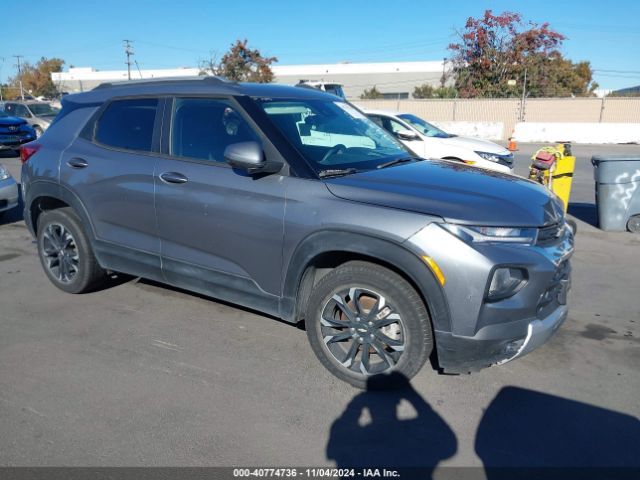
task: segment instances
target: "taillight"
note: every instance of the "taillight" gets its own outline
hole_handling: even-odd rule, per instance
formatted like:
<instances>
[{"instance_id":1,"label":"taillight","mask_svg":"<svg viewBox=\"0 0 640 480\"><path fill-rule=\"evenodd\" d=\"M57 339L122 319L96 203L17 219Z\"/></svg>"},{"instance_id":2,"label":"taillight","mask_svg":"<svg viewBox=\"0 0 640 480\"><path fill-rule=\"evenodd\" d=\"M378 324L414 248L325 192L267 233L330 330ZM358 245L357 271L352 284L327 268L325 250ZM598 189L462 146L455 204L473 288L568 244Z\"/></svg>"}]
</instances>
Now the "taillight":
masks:
<instances>
[{"instance_id":1,"label":"taillight","mask_svg":"<svg viewBox=\"0 0 640 480\"><path fill-rule=\"evenodd\" d=\"M40 149L42 145L34 142L29 143L21 146L20 149L20 159L23 164L27 162L31 156L32 156Z\"/></svg>"}]
</instances>

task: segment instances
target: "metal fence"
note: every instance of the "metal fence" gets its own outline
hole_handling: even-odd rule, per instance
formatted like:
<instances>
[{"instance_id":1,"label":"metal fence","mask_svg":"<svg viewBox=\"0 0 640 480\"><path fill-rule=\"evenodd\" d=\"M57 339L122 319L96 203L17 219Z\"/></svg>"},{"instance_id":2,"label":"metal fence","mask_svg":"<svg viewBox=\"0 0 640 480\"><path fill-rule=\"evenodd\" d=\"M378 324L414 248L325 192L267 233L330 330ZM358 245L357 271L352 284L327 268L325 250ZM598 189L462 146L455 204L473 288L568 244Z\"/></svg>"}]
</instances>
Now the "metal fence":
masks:
<instances>
[{"instance_id":1,"label":"metal fence","mask_svg":"<svg viewBox=\"0 0 640 480\"><path fill-rule=\"evenodd\" d=\"M640 98L625 98L606 97L602 98L537 98L523 100L516 98L456 99L399 100L354 100L355 104L367 109L396 110L414 114L426 120L437 121L499 122L504 124L503 133L504 139L508 138L517 122L562 122L615 123L640 123Z\"/></svg>"}]
</instances>

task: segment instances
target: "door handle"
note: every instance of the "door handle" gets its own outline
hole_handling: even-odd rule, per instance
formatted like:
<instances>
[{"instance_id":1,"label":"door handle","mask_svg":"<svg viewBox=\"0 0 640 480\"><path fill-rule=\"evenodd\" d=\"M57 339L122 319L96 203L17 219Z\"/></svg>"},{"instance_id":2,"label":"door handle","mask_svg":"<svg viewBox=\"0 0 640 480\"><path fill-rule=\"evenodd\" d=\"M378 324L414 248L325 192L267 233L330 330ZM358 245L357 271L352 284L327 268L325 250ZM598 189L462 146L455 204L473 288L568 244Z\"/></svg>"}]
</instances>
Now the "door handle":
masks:
<instances>
[{"instance_id":1,"label":"door handle","mask_svg":"<svg viewBox=\"0 0 640 480\"><path fill-rule=\"evenodd\" d=\"M159 176L162 181L166 183L177 184L183 184L188 182L188 178L180 173L174 172L165 172L159 175Z\"/></svg>"},{"instance_id":2,"label":"door handle","mask_svg":"<svg viewBox=\"0 0 640 480\"><path fill-rule=\"evenodd\" d=\"M81 158L73 158L69 160L68 159L67 164L71 167L77 169L81 169L87 167L89 163L85 160Z\"/></svg>"}]
</instances>

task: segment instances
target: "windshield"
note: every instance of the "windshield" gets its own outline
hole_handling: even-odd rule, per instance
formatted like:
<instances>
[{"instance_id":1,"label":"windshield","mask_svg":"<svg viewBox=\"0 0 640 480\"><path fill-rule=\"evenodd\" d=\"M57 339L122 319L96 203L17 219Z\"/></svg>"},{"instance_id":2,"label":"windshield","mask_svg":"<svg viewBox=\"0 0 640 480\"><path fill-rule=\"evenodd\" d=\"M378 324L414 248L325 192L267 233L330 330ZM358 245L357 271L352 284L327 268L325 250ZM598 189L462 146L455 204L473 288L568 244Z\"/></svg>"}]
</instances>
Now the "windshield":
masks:
<instances>
[{"instance_id":1,"label":"windshield","mask_svg":"<svg viewBox=\"0 0 640 480\"><path fill-rule=\"evenodd\" d=\"M411 157L408 151L387 132L378 126L346 102L319 99L299 100L257 99L258 103L277 127L317 172L332 169L344 169L369 170L392 160Z\"/></svg>"},{"instance_id":2,"label":"windshield","mask_svg":"<svg viewBox=\"0 0 640 480\"><path fill-rule=\"evenodd\" d=\"M30 110L34 116L54 116L58 114L60 110L46 103L29 104L28 106Z\"/></svg>"},{"instance_id":3,"label":"windshield","mask_svg":"<svg viewBox=\"0 0 640 480\"><path fill-rule=\"evenodd\" d=\"M449 134L431 124L416 116L411 114L401 114L397 117L408 123L417 130L421 133L428 137L446 138L453 137Z\"/></svg>"}]
</instances>

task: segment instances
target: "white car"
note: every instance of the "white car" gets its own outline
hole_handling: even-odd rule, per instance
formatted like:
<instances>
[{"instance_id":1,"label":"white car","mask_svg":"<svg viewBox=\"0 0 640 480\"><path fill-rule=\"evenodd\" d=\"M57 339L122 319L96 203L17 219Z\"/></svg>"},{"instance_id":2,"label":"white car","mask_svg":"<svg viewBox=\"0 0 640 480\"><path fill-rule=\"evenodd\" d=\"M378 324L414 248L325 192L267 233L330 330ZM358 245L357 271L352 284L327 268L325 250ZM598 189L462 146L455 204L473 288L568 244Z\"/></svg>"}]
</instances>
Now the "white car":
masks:
<instances>
[{"instance_id":1,"label":"white car","mask_svg":"<svg viewBox=\"0 0 640 480\"><path fill-rule=\"evenodd\" d=\"M418 156L425 158L447 159L460 161L470 165L496 171L513 174L513 154L504 147L486 140L449 134L413 114L378 110L364 110L365 114L374 122L392 134Z\"/></svg>"}]
</instances>

